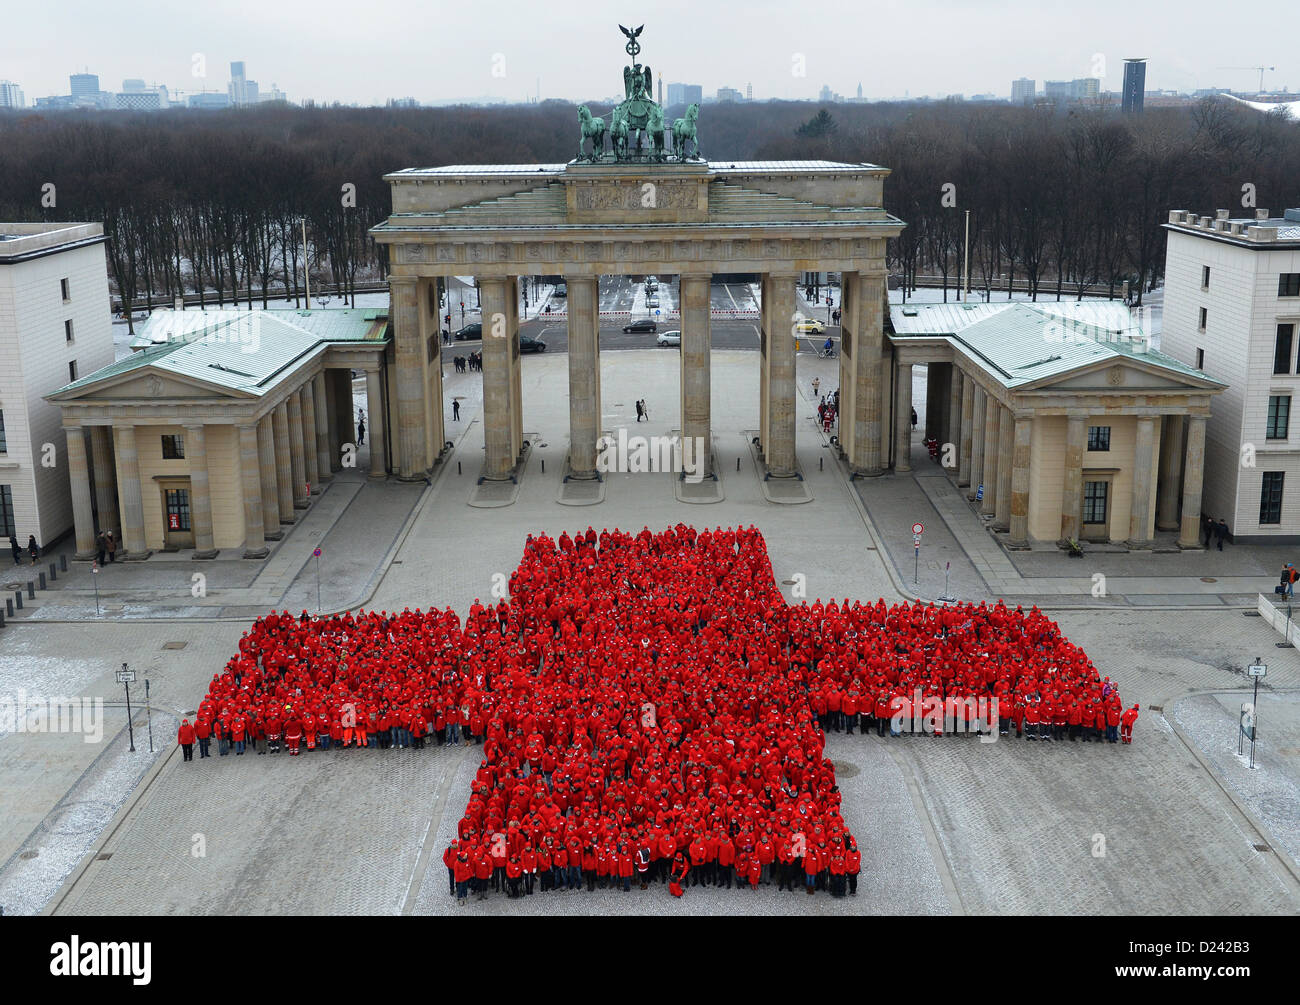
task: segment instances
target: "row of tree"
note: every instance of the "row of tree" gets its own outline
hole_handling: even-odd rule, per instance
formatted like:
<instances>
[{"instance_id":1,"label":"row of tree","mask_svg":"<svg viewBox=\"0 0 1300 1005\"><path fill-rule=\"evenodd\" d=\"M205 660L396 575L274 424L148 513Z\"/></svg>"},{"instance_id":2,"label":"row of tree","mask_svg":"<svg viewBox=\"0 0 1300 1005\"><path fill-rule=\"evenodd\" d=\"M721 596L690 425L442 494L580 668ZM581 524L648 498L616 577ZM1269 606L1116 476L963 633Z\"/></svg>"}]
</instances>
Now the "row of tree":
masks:
<instances>
[{"instance_id":1,"label":"row of tree","mask_svg":"<svg viewBox=\"0 0 1300 1005\"><path fill-rule=\"evenodd\" d=\"M549 101L536 106L422 109L297 108L281 105L221 112L0 114L0 219L104 221L112 282L119 299L167 302L185 292L222 304L239 298L299 297L303 270L353 296L358 280L384 278L384 250L365 233L391 212L386 171L451 163L558 163L577 153L576 110L569 102ZM806 103L723 104L707 107L699 125L705 153L715 162L746 159L825 159L883 164L892 170L885 189L885 207L909 225L889 249L890 267L911 287L919 274L958 279L966 217L969 210L972 284L988 290L1026 280L1034 293L1070 294L1131 279L1138 294L1158 282L1163 264L1162 225L1170 208L1233 208L1235 215L1253 215L1253 205L1300 205L1300 126L1277 115L1265 115L1216 99L1186 108L1155 108L1131 118L1105 107L1059 109L964 103L843 105L809 116Z\"/></svg>"}]
</instances>

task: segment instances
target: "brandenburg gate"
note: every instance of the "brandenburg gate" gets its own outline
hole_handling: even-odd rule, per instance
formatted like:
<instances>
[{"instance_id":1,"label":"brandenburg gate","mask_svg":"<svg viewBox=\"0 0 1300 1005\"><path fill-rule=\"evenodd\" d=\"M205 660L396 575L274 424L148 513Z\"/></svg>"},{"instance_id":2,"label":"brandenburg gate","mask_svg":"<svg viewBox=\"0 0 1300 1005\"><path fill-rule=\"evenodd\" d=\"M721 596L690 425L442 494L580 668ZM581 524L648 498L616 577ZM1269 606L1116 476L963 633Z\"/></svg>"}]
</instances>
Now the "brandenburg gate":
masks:
<instances>
[{"instance_id":1,"label":"brandenburg gate","mask_svg":"<svg viewBox=\"0 0 1300 1005\"><path fill-rule=\"evenodd\" d=\"M639 30L624 29L633 65L624 68L625 100L612 111L609 126L582 106L578 157L566 164L459 166L401 170L386 176L392 191L392 215L371 233L390 249L391 327L397 361L392 458L401 478L422 479L438 462L444 443L438 278L473 275L479 287L483 330L482 365L486 479L511 479L524 449L517 284L521 277L559 274L566 280L570 411L569 478L596 478L601 419L598 278L603 274L680 276L681 435L710 449L710 279L714 273L755 273L761 276L760 371L760 447L768 476L795 477L796 394L793 323L799 277L806 271L833 271L842 275L841 449L854 472L877 474L888 460L889 356L884 347L883 320L886 307L885 243L905 226L882 209L884 167L821 161L711 162L700 156L696 105L669 127L654 101L650 68L637 62Z\"/></svg>"}]
</instances>

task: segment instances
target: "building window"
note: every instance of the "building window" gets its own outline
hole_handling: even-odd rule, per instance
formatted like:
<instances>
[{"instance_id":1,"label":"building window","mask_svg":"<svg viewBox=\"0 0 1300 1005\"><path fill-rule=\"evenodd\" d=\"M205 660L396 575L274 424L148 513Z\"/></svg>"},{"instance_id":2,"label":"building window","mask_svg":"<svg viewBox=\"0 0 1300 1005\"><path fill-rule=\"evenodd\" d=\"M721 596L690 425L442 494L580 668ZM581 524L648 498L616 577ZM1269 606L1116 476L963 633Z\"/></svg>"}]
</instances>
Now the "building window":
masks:
<instances>
[{"instance_id":1,"label":"building window","mask_svg":"<svg viewBox=\"0 0 1300 1005\"><path fill-rule=\"evenodd\" d=\"M1204 349L1198 348L1196 351L1196 370L1204 370Z\"/></svg>"},{"instance_id":2,"label":"building window","mask_svg":"<svg viewBox=\"0 0 1300 1005\"><path fill-rule=\"evenodd\" d=\"M1203 331L1207 328L1207 308L1199 308L1199 329Z\"/></svg>"},{"instance_id":3,"label":"building window","mask_svg":"<svg viewBox=\"0 0 1300 1005\"><path fill-rule=\"evenodd\" d=\"M1284 395L1274 395L1269 397L1268 407L1266 439L1284 439L1288 437L1289 410L1290 396Z\"/></svg>"},{"instance_id":4,"label":"building window","mask_svg":"<svg viewBox=\"0 0 1300 1005\"><path fill-rule=\"evenodd\" d=\"M70 290L69 279L64 278L60 280L62 298L64 302L70 302Z\"/></svg>"},{"instance_id":5,"label":"building window","mask_svg":"<svg viewBox=\"0 0 1300 1005\"><path fill-rule=\"evenodd\" d=\"M162 455L164 459L183 459L185 456L184 449L183 436L179 435L164 435L161 437L162 449Z\"/></svg>"},{"instance_id":6,"label":"building window","mask_svg":"<svg viewBox=\"0 0 1300 1005\"><path fill-rule=\"evenodd\" d=\"M7 441L5 431L3 410L0 410L0 454L7 453Z\"/></svg>"},{"instance_id":7,"label":"building window","mask_svg":"<svg viewBox=\"0 0 1300 1005\"><path fill-rule=\"evenodd\" d=\"M1202 266L1202 275L1201 286L1202 290L1208 290L1210 281L1210 266Z\"/></svg>"},{"instance_id":8,"label":"building window","mask_svg":"<svg viewBox=\"0 0 1300 1005\"><path fill-rule=\"evenodd\" d=\"M77 362L74 360L68 362L69 376L70 382L75 382L78 378L78 373Z\"/></svg>"},{"instance_id":9,"label":"building window","mask_svg":"<svg viewBox=\"0 0 1300 1005\"><path fill-rule=\"evenodd\" d=\"M17 532L12 495L11 485L0 485L0 535L7 537L16 536Z\"/></svg>"},{"instance_id":10,"label":"building window","mask_svg":"<svg viewBox=\"0 0 1300 1005\"><path fill-rule=\"evenodd\" d=\"M1288 273L1279 275L1278 294L1279 297L1295 297L1300 296L1300 273Z\"/></svg>"},{"instance_id":11,"label":"building window","mask_svg":"<svg viewBox=\"0 0 1300 1005\"><path fill-rule=\"evenodd\" d=\"M1083 524L1107 524L1107 518L1109 481L1088 481L1084 483Z\"/></svg>"},{"instance_id":12,"label":"building window","mask_svg":"<svg viewBox=\"0 0 1300 1005\"><path fill-rule=\"evenodd\" d=\"M65 341L71 344L74 340L73 321L70 319L65 320Z\"/></svg>"},{"instance_id":13,"label":"building window","mask_svg":"<svg viewBox=\"0 0 1300 1005\"><path fill-rule=\"evenodd\" d=\"M1111 427L1107 426L1088 427L1087 451L1109 451Z\"/></svg>"},{"instance_id":14,"label":"building window","mask_svg":"<svg viewBox=\"0 0 1300 1005\"><path fill-rule=\"evenodd\" d=\"M1276 332L1274 368L1273 374L1291 374L1291 362L1294 324L1278 324Z\"/></svg>"},{"instance_id":15,"label":"building window","mask_svg":"<svg viewBox=\"0 0 1300 1005\"><path fill-rule=\"evenodd\" d=\"M1280 524L1281 516L1284 472L1264 472L1262 485L1259 522L1261 525L1268 524Z\"/></svg>"},{"instance_id":16,"label":"building window","mask_svg":"<svg viewBox=\"0 0 1300 1005\"><path fill-rule=\"evenodd\" d=\"M190 506L187 489L165 490L166 506L166 530L187 532L191 530L190 517Z\"/></svg>"}]
</instances>

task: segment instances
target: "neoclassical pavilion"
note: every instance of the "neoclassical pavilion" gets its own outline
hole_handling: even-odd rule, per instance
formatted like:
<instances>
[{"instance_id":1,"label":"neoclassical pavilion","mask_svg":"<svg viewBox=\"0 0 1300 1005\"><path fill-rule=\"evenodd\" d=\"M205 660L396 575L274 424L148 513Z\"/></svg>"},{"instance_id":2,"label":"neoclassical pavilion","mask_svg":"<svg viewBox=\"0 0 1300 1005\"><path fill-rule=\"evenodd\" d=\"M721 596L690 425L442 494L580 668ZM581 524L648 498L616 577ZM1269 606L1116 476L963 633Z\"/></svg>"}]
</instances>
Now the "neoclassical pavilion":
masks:
<instances>
[{"instance_id":1,"label":"neoclassical pavilion","mask_svg":"<svg viewBox=\"0 0 1300 1005\"><path fill-rule=\"evenodd\" d=\"M792 327L798 278L806 271L834 271L842 274L842 366L843 451L855 472L881 471L888 367L883 330L886 289L885 246L905 225L882 209L883 166L819 161L711 163L700 161L574 163L570 164L462 166L404 170L385 176L392 188L393 214L370 233L390 250L391 319L396 361L393 462L402 479L422 479L437 462L444 442L437 281L441 276L474 276L479 286L483 323L485 479L513 478L523 446L517 295L519 277L561 274L567 282L570 431L568 475L595 479L601 409L598 336L598 279L602 274L679 275L681 308L681 435L710 446L710 277L717 273L756 273L761 276L760 375L760 442L768 475L795 477L795 366Z\"/></svg>"}]
</instances>

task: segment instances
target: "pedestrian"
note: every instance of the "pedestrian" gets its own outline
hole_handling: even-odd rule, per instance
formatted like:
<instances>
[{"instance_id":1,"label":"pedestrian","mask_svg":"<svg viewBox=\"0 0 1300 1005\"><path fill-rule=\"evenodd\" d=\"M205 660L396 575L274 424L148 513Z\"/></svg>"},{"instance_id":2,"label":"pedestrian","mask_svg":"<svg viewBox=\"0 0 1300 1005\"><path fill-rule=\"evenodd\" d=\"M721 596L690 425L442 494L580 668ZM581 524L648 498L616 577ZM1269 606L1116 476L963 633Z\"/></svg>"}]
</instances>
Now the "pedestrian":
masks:
<instances>
[{"instance_id":1,"label":"pedestrian","mask_svg":"<svg viewBox=\"0 0 1300 1005\"><path fill-rule=\"evenodd\" d=\"M910 410L911 425L914 431L918 424L918 414L913 406Z\"/></svg>"},{"instance_id":2,"label":"pedestrian","mask_svg":"<svg viewBox=\"0 0 1300 1005\"><path fill-rule=\"evenodd\" d=\"M22 551L15 537L12 533L9 539L14 562L15 565L21 565L22 555Z\"/></svg>"},{"instance_id":3,"label":"pedestrian","mask_svg":"<svg viewBox=\"0 0 1300 1005\"><path fill-rule=\"evenodd\" d=\"M812 389L815 398L819 395L820 379L819 377L815 377L812 382Z\"/></svg>"},{"instance_id":4,"label":"pedestrian","mask_svg":"<svg viewBox=\"0 0 1300 1005\"><path fill-rule=\"evenodd\" d=\"M201 714L194 725L194 731L199 747L200 759L206 758L210 756L209 749L211 729L210 721Z\"/></svg>"},{"instance_id":5,"label":"pedestrian","mask_svg":"<svg viewBox=\"0 0 1300 1005\"><path fill-rule=\"evenodd\" d=\"M1204 546L1209 549L1215 528L1215 522L1211 516L1207 514L1203 517L1202 528L1204 536Z\"/></svg>"},{"instance_id":6,"label":"pedestrian","mask_svg":"<svg viewBox=\"0 0 1300 1005\"><path fill-rule=\"evenodd\" d=\"M641 399L640 404L642 413L648 423L649 420L648 405L645 399Z\"/></svg>"},{"instance_id":7,"label":"pedestrian","mask_svg":"<svg viewBox=\"0 0 1300 1005\"><path fill-rule=\"evenodd\" d=\"M459 421L460 415L460 408L458 399L453 398L452 406L453 412L453 421Z\"/></svg>"},{"instance_id":8,"label":"pedestrian","mask_svg":"<svg viewBox=\"0 0 1300 1005\"><path fill-rule=\"evenodd\" d=\"M40 555L40 549L33 534L29 535L29 539L27 549L31 559L31 565L36 566Z\"/></svg>"},{"instance_id":9,"label":"pedestrian","mask_svg":"<svg viewBox=\"0 0 1300 1005\"><path fill-rule=\"evenodd\" d=\"M100 531L96 536L95 543L97 562L100 567L104 566L106 555L106 540L104 531Z\"/></svg>"},{"instance_id":10,"label":"pedestrian","mask_svg":"<svg viewBox=\"0 0 1300 1005\"><path fill-rule=\"evenodd\" d=\"M115 563L115 553L117 549L117 545L114 533L110 530L105 532L106 551L109 563Z\"/></svg>"},{"instance_id":11,"label":"pedestrian","mask_svg":"<svg viewBox=\"0 0 1300 1005\"><path fill-rule=\"evenodd\" d=\"M1220 518L1215 527L1215 534L1218 550L1223 551L1223 542L1229 535L1229 529L1225 519Z\"/></svg>"},{"instance_id":12,"label":"pedestrian","mask_svg":"<svg viewBox=\"0 0 1300 1005\"><path fill-rule=\"evenodd\" d=\"M1124 744L1131 744L1133 727L1138 717L1140 706L1135 703L1132 707L1124 712L1121 717L1121 739Z\"/></svg>"},{"instance_id":13,"label":"pedestrian","mask_svg":"<svg viewBox=\"0 0 1300 1005\"><path fill-rule=\"evenodd\" d=\"M641 423L643 416L642 401L638 400L635 402L636 412L636 422Z\"/></svg>"},{"instance_id":14,"label":"pedestrian","mask_svg":"<svg viewBox=\"0 0 1300 1005\"><path fill-rule=\"evenodd\" d=\"M186 717L183 721L178 731L178 742L183 751L183 760L188 762L193 760L193 746L196 738L194 728Z\"/></svg>"},{"instance_id":15,"label":"pedestrian","mask_svg":"<svg viewBox=\"0 0 1300 1005\"><path fill-rule=\"evenodd\" d=\"M364 444L365 440L365 419L364 412L359 412L358 427L358 437L357 444L360 445Z\"/></svg>"}]
</instances>

